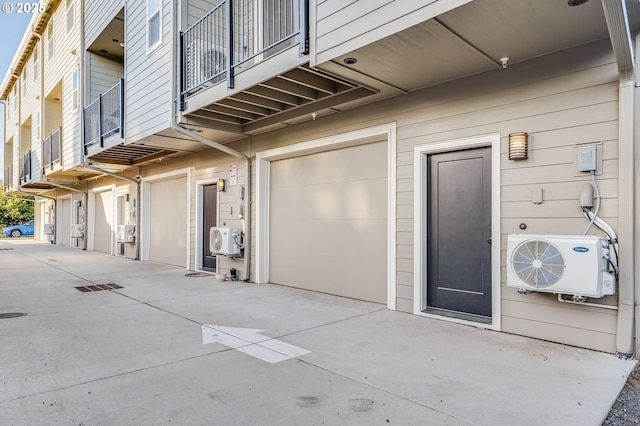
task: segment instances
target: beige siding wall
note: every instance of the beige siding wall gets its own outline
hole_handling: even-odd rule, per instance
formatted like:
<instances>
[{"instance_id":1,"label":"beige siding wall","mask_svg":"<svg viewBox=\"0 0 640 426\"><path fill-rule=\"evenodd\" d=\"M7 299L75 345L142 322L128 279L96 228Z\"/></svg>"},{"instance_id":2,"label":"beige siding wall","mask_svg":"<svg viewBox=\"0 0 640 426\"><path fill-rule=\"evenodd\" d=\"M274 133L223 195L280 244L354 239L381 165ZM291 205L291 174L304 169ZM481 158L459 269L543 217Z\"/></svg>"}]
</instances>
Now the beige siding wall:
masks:
<instances>
[{"instance_id":1,"label":"beige siding wall","mask_svg":"<svg viewBox=\"0 0 640 426\"><path fill-rule=\"evenodd\" d=\"M85 106L96 99L102 94L118 83L119 79L124 76L124 68L122 64L98 55L87 52L85 59L87 65L88 73L86 81L87 93L86 92Z\"/></svg>"},{"instance_id":2,"label":"beige siding wall","mask_svg":"<svg viewBox=\"0 0 640 426\"><path fill-rule=\"evenodd\" d=\"M171 32L172 2L168 0L163 0L162 11L162 45L152 51L147 51L146 2L129 2L125 12L127 25L125 38L127 45L125 63L126 72L125 79L125 90L127 94L125 102L125 115L126 137L127 143L138 141L150 135L168 128L171 109L171 60L173 37Z\"/></svg>"},{"instance_id":3,"label":"beige siding wall","mask_svg":"<svg viewBox=\"0 0 640 426\"><path fill-rule=\"evenodd\" d=\"M192 25L210 11L217 5L223 1L219 0L188 0L186 6L186 13L187 14L183 13L183 17L187 19L183 24L183 28L186 29L187 27Z\"/></svg>"},{"instance_id":4,"label":"beige siding wall","mask_svg":"<svg viewBox=\"0 0 640 426\"><path fill-rule=\"evenodd\" d=\"M413 312L414 258L414 146L495 133L501 134L501 256L502 274L501 303L502 327L504 331L610 352L615 352L616 311L591 307L559 304L552 294L519 295L514 289L506 288L506 234L520 232L518 224L527 223L527 233L582 233L586 225L578 205L578 191L589 177L577 172L575 148L583 144L598 144L602 154L602 166L597 176L603 198L601 216L616 229L618 216L618 166L617 133L618 95L617 72L609 42L605 40L524 63L424 90L233 143L229 146L255 158L256 152L391 122L397 124L396 263L396 303L399 311ZM191 236L189 250L191 268L195 268L197 211L196 182L229 177L229 165L238 165L239 182L221 195L220 224L240 228L237 212L240 187L247 184L247 176L243 161L209 149L200 153L142 167L140 173L145 176L191 167L189 188ZM530 159L522 163L507 160L507 134L523 130L530 134ZM544 202L538 206L531 203L531 191L539 188L543 190ZM234 263L221 265L223 270L233 267L242 270L242 261L229 261ZM255 171L251 171L251 194L255 201ZM611 296L597 302L615 305L617 296ZM250 226L255 236L255 203L251 212L253 220ZM256 261L252 258L252 279ZM254 239L250 250L255 253Z\"/></svg>"},{"instance_id":5,"label":"beige siding wall","mask_svg":"<svg viewBox=\"0 0 640 426\"><path fill-rule=\"evenodd\" d=\"M420 2L401 0L358 1L354 0L319 0L311 3L312 13L311 25L315 25L315 55L311 60L313 64L319 64L333 59L341 55L432 18L461 5L471 0L432 0Z\"/></svg>"}]
</instances>

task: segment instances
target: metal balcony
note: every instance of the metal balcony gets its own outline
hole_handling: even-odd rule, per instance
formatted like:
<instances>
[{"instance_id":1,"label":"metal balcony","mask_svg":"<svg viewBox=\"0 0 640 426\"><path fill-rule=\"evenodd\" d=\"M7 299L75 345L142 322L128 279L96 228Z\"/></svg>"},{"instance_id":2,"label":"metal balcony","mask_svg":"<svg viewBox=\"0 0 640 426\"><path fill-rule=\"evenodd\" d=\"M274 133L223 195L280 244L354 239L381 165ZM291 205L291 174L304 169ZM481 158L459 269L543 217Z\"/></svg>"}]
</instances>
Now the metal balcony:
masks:
<instances>
[{"instance_id":1,"label":"metal balcony","mask_svg":"<svg viewBox=\"0 0 640 426\"><path fill-rule=\"evenodd\" d=\"M225 0L181 34L181 73L180 108L189 123L228 134L255 134L321 110L335 107L376 93L377 92L308 66L309 28L308 0L267 0L256 2ZM226 135L220 134L221 141Z\"/></svg>"},{"instance_id":2,"label":"metal balcony","mask_svg":"<svg viewBox=\"0 0 640 426\"><path fill-rule=\"evenodd\" d=\"M43 173L51 170L56 166L61 164L61 128L57 128L54 132L50 133L48 137L43 140L42 145L42 161Z\"/></svg>"},{"instance_id":3,"label":"metal balcony","mask_svg":"<svg viewBox=\"0 0 640 426\"><path fill-rule=\"evenodd\" d=\"M4 193L8 192L12 190L13 184L13 165L10 165L4 169Z\"/></svg>"},{"instance_id":4,"label":"metal balcony","mask_svg":"<svg viewBox=\"0 0 640 426\"><path fill-rule=\"evenodd\" d=\"M124 128L122 124L124 120L124 80L120 78L119 82L83 109L84 133L83 137L85 154L88 154L90 146L98 145L103 148L105 139L113 135L119 134L122 139L124 136Z\"/></svg>"},{"instance_id":5,"label":"metal balcony","mask_svg":"<svg viewBox=\"0 0 640 426\"><path fill-rule=\"evenodd\" d=\"M32 164L31 160L32 154L31 150L27 151L21 158L19 164L19 169L20 185L22 185L31 182L32 178Z\"/></svg>"},{"instance_id":6,"label":"metal balcony","mask_svg":"<svg viewBox=\"0 0 640 426\"><path fill-rule=\"evenodd\" d=\"M308 54L308 2L299 0L278 0L261 2L260 7L254 2L227 0L218 5L185 31L181 35L183 69L182 94L187 96L207 86L226 79L228 88L234 88L234 74L239 70L260 62L283 49L296 44L300 45L300 54Z\"/></svg>"}]
</instances>

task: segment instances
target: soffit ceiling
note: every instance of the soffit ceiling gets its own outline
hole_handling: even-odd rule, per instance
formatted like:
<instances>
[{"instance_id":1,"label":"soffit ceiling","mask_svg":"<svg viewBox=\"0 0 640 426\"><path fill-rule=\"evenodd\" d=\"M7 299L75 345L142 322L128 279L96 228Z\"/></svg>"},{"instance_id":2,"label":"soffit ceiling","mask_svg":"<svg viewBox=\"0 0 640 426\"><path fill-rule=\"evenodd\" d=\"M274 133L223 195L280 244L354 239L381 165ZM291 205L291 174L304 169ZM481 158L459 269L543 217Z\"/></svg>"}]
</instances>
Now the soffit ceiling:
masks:
<instances>
[{"instance_id":1,"label":"soffit ceiling","mask_svg":"<svg viewBox=\"0 0 640 426\"><path fill-rule=\"evenodd\" d=\"M508 64L513 64L554 52L609 37L601 0L592 0L580 6L569 7L566 0L474 0L447 13L344 55L334 60L334 66L347 67L374 80L408 92L501 67L501 58L509 57ZM637 28L640 14L640 3L636 0L626 0L632 27ZM357 64L346 66L343 61L347 58L357 58Z\"/></svg>"}]
</instances>

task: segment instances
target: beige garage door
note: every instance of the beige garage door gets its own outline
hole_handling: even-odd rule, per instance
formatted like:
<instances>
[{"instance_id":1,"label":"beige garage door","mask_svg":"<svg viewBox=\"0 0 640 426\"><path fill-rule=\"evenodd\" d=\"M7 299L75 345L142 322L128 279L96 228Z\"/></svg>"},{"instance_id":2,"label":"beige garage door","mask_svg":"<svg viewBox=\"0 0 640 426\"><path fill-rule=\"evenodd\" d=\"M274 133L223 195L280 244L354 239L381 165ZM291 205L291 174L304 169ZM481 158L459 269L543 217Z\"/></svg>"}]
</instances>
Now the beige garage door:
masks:
<instances>
[{"instance_id":1,"label":"beige garage door","mask_svg":"<svg viewBox=\"0 0 640 426\"><path fill-rule=\"evenodd\" d=\"M387 142L380 142L271 162L270 172L269 253L269 282L380 303L386 303L387 245Z\"/></svg>"},{"instance_id":2,"label":"beige garage door","mask_svg":"<svg viewBox=\"0 0 640 426\"><path fill-rule=\"evenodd\" d=\"M186 267L188 234L187 229L187 177L180 178L151 183L149 194L150 221L149 226L149 260L178 266Z\"/></svg>"},{"instance_id":3,"label":"beige garage door","mask_svg":"<svg viewBox=\"0 0 640 426\"><path fill-rule=\"evenodd\" d=\"M111 190L95 194L95 214L94 237L94 250L97 251L111 254L113 226L113 194Z\"/></svg>"}]
</instances>

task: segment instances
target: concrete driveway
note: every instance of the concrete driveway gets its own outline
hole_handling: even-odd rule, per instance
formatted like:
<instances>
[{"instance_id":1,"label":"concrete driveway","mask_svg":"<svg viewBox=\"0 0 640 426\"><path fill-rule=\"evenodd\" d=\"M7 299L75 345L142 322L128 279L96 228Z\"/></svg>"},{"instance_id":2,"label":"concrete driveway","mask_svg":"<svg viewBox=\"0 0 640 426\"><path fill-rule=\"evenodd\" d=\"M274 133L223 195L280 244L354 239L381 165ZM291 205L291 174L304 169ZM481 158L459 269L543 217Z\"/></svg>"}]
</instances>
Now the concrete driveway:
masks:
<instances>
[{"instance_id":1,"label":"concrete driveway","mask_svg":"<svg viewBox=\"0 0 640 426\"><path fill-rule=\"evenodd\" d=\"M211 275L186 276L187 270L149 262L137 262L102 254L19 240L0 240L0 318L16 312L27 315L0 319L0 417L2 425L386 425L600 425L636 363L607 354L388 311L385 306L277 286L216 281ZM83 293L73 287L111 283L123 288Z\"/></svg>"}]
</instances>

